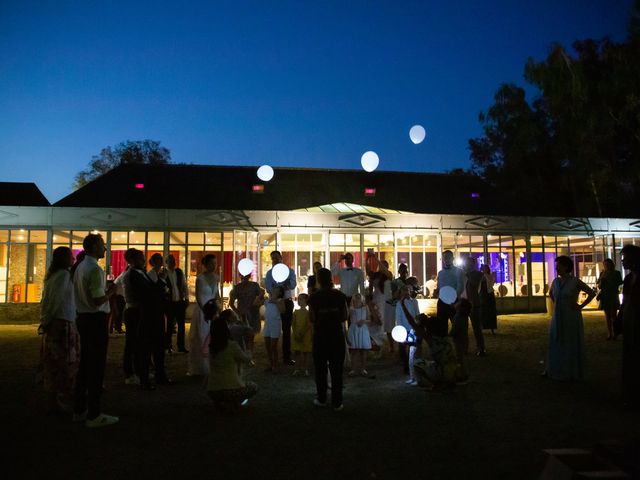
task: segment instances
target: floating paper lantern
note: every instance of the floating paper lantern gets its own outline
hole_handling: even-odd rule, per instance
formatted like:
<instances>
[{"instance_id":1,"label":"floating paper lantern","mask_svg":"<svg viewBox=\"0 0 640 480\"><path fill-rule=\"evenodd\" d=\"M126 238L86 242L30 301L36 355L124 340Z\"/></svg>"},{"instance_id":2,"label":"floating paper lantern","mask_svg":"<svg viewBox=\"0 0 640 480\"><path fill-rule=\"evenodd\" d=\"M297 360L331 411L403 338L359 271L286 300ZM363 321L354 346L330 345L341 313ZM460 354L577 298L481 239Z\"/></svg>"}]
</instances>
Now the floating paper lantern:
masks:
<instances>
[{"instance_id":1,"label":"floating paper lantern","mask_svg":"<svg viewBox=\"0 0 640 480\"><path fill-rule=\"evenodd\" d=\"M410 130L409 134L410 136L411 141L415 144L419 144L424 140L426 136L426 132L424 128L420 125L414 125Z\"/></svg>"},{"instance_id":2,"label":"floating paper lantern","mask_svg":"<svg viewBox=\"0 0 640 480\"><path fill-rule=\"evenodd\" d=\"M363 169L368 172L373 172L378 167L379 163L379 157L375 152L371 151L367 151L362 155L361 160L361 164Z\"/></svg>"},{"instance_id":3,"label":"floating paper lantern","mask_svg":"<svg viewBox=\"0 0 640 480\"><path fill-rule=\"evenodd\" d=\"M284 264L280 263L272 267L272 275L273 279L276 283L280 283L285 281L289 278L290 272L289 267Z\"/></svg>"},{"instance_id":4,"label":"floating paper lantern","mask_svg":"<svg viewBox=\"0 0 640 480\"><path fill-rule=\"evenodd\" d=\"M446 304L450 305L456 302L457 297L457 293L454 287L446 286L439 289L439 299Z\"/></svg>"},{"instance_id":5,"label":"floating paper lantern","mask_svg":"<svg viewBox=\"0 0 640 480\"><path fill-rule=\"evenodd\" d=\"M257 171L257 175L259 179L266 182L270 181L273 177L274 175L274 171L272 167L268 165L264 165L259 167Z\"/></svg>"},{"instance_id":6,"label":"floating paper lantern","mask_svg":"<svg viewBox=\"0 0 640 480\"><path fill-rule=\"evenodd\" d=\"M252 273L254 268L254 262L250 259L246 258L239 261L238 266L237 265L238 271L242 276L246 276Z\"/></svg>"}]
</instances>

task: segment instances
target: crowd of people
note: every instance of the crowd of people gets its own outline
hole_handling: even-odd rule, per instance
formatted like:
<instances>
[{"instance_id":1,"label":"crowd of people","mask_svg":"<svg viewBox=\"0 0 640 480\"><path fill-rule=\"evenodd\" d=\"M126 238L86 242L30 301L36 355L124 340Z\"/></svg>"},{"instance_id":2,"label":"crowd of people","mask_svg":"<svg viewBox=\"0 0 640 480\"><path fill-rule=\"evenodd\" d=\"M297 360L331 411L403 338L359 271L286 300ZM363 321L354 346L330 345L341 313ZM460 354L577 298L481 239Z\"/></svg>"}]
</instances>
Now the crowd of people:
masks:
<instances>
[{"instance_id":1,"label":"crowd of people","mask_svg":"<svg viewBox=\"0 0 640 480\"><path fill-rule=\"evenodd\" d=\"M111 283L97 261L106 254L102 236L90 233L83 241L84 252L75 261L68 247L56 247L45 281L41 312L42 361L48 409L73 412L73 420L92 428L116 424L119 418L102 412L101 400L111 317L122 318L126 332L122 366L125 383L149 391L172 382L164 366L166 353L181 352L188 355L188 375L206 377L207 390L217 409L236 410L257 393L257 385L243 379L243 369L254 364L254 338L261 332L266 350L266 372L279 373L282 364L294 366L292 375L308 376L314 371L317 407L328 406L328 390L334 411L343 410L343 368L349 364L348 375L369 377L367 362L370 350L377 356L385 349L398 356L408 385L419 385L435 391L452 389L468 382L469 322L475 339L475 356L487 356L484 330L496 331L497 317L493 275L486 264L479 271L476 260L468 256L462 269L455 265L453 251L442 252L442 268L430 285L430 293L438 299L435 317L421 313L416 296L423 289L404 263L399 265L395 279L386 261L368 251L364 271L355 266L352 253L345 253L328 269L316 262L308 282L308 292L297 295L298 309L293 309L297 283L293 269L284 280L273 272L283 261L280 251L271 252L272 268L265 274L264 289L247 274L229 293L229 308L224 309L216 255L207 253L202 259L202 271L195 281L195 297L188 339L185 333L185 313L189 302L186 278L173 256L152 255L147 263L144 252L131 247L124 253L128 268ZM584 376L584 335L581 311L597 293L573 274L572 259L559 255L556 260L557 275L548 294L554 303L544 375L555 380L582 380ZM640 284L636 281L640 262L640 247L626 246L622 251L622 265L629 272L624 279L622 307L617 300L622 277L609 259L598 282L600 308L605 311L610 339L623 334L623 394L626 403L637 406L640 398L638 375L640 364ZM455 298L438 297L446 286L455 292ZM173 346L174 329L177 333L176 351ZM339 289L334 288L333 279L339 279ZM587 295L578 303L581 292Z\"/></svg>"}]
</instances>

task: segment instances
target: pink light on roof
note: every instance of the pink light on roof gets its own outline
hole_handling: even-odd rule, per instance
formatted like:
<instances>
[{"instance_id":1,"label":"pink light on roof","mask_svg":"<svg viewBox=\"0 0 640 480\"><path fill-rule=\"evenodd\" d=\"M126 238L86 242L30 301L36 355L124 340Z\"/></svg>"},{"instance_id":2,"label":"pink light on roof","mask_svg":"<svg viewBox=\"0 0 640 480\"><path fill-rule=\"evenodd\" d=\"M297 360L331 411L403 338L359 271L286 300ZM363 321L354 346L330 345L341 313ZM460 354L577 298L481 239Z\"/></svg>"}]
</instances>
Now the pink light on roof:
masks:
<instances>
[{"instance_id":1,"label":"pink light on roof","mask_svg":"<svg viewBox=\"0 0 640 480\"><path fill-rule=\"evenodd\" d=\"M366 187L364 190L364 195L367 196L375 196L376 192L376 188Z\"/></svg>"},{"instance_id":2,"label":"pink light on roof","mask_svg":"<svg viewBox=\"0 0 640 480\"><path fill-rule=\"evenodd\" d=\"M133 186L137 189L144 189L145 187L144 183L137 183Z\"/></svg>"}]
</instances>

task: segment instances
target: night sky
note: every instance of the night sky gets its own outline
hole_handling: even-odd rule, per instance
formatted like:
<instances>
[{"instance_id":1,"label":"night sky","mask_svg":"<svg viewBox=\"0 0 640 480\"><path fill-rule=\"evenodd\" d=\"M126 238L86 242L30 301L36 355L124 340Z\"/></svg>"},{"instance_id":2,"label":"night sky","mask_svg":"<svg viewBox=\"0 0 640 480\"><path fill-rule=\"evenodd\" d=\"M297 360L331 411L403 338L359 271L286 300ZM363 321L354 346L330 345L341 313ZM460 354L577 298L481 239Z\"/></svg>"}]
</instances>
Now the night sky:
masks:
<instances>
[{"instance_id":1,"label":"night sky","mask_svg":"<svg viewBox=\"0 0 640 480\"><path fill-rule=\"evenodd\" d=\"M322 168L360 168L360 156L368 149L379 153L381 170L438 171L469 166L468 139L481 134L478 113L492 105L494 92L503 81L523 84L522 71L528 56L541 60L554 40L568 46L576 39L609 37L624 40L632 0L440 1L289 1L117 2L1 0L0 9L0 181L34 181L52 203L69 193L73 178L103 147L127 140L156 139L171 150L173 162L207 164L292 166ZM412 145L407 132L415 123L425 126L428 138L421 145Z\"/></svg>"}]
</instances>

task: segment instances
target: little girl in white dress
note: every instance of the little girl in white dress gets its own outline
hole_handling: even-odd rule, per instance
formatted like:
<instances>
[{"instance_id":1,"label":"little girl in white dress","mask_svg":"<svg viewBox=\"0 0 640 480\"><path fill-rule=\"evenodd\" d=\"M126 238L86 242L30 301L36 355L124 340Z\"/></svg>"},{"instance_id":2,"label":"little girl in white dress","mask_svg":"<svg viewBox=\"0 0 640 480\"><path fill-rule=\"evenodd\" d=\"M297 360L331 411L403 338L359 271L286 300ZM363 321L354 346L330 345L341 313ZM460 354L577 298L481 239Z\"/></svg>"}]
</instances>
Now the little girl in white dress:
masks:
<instances>
[{"instance_id":1,"label":"little girl in white dress","mask_svg":"<svg viewBox=\"0 0 640 480\"><path fill-rule=\"evenodd\" d=\"M356 368L359 364L361 375L367 376L366 365L366 361L367 351L371 349L371 341L369 327L370 321L369 310L367 306L364 302L361 294L355 294L352 299L350 309L350 324L347 336L347 341L352 354L352 365L353 369L349 372L350 376L356 375Z\"/></svg>"}]
</instances>

